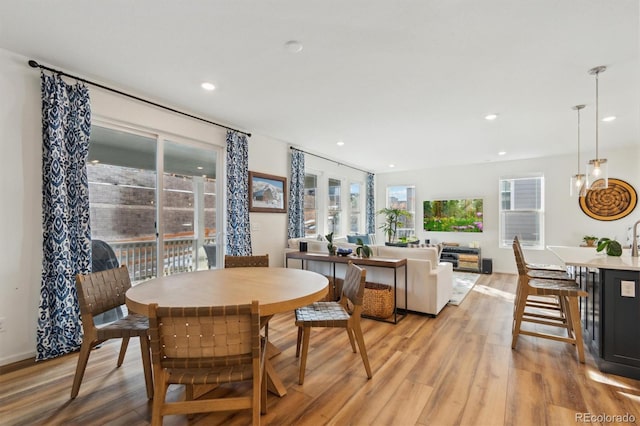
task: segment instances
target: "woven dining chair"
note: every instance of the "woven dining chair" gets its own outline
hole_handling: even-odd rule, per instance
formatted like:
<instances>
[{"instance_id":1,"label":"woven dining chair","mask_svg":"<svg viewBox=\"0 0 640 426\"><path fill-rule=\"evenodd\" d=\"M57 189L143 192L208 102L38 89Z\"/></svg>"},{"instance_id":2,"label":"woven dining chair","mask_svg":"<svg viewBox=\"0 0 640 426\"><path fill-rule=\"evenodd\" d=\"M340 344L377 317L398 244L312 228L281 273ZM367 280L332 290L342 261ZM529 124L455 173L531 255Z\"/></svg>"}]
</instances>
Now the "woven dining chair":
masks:
<instances>
[{"instance_id":1,"label":"woven dining chair","mask_svg":"<svg viewBox=\"0 0 640 426\"><path fill-rule=\"evenodd\" d=\"M139 337L147 395L149 399L153 398L153 387L149 347L148 318L142 315L130 314L113 322L100 326L95 325L94 316L121 306L125 303L125 292L132 287L127 267L122 265L121 267L93 273L76 275L76 286L82 321L83 337L71 392L71 399L76 398L80 388L91 350L99 344L109 339L118 338L123 339L117 363L117 368L122 365L130 337Z\"/></svg>"},{"instance_id":2,"label":"woven dining chair","mask_svg":"<svg viewBox=\"0 0 640 426\"><path fill-rule=\"evenodd\" d=\"M162 425L163 416L170 415L233 410L252 409L252 425L260 425L261 404L266 406L266 390L265 347L268 341L260 336L260 319L258 302L254 300L251 304L227 306L182 308L178 307L158 307L156 303L149 306L149 317L155 388L152 410L152 425ZM169 384L187 385L220 385L250 380L252 387L251 395L223 397L212 399L189 399L177 402L166 402L166 395Z\"/></svg>"},{"instance_id":3,"label":"woven dining chair","mask_svg":"<svg viewBox=\"0 0 640 426\"><path fill-rule=\"evenodd\" d=\"M295 323L298 329L296 352L296 357L300 357L300 350L302 346L302 354L300 363L299 380L301 386L304 382L309 343L311 327L337 327L346 329L353 352L356 352L355 342L357 342L367 375L369 380L372 376L361 325L361 316L366 277L366 271L349 261L347 268L340 300L336 302L330 301L317 302L295 310ZM348 305L349 301L353 306L353 310L349 313Z\"/></svg>"},{"instance_id":4,"label":"woven dining chair","mask_svg":"<svg viewBox=\"0 0 640 426\"><path fill-rule=\"evenodd\" d=\"M225 255L224 264L224 268L247 267L269 267L269 258L268 254L264 255L238 256Z\"/></svg>"},{"instance_id":5,"label":"woven dining chair","mask_svg":"<svg viewBox=\"0 0 640 426\"><path fill-rule=\"evenodd\" d=\"M514 239L513 247L518 273L518 281L514 306L514 313L512 331L512 349L515 349L519 335L526 335L570 343L576 347L578 358L581 363L585 362L578 298L587 296L587 292L579 288L576 282L572 280L550 279L537 279L528 275L524 259ZM556 327L566 330L567 337L535 330L526 330L521 327L524 322ZM552 297L558 303L548 302L542 304L536 299L532 299L532 296Z\"/></svg>"}]
</instances>

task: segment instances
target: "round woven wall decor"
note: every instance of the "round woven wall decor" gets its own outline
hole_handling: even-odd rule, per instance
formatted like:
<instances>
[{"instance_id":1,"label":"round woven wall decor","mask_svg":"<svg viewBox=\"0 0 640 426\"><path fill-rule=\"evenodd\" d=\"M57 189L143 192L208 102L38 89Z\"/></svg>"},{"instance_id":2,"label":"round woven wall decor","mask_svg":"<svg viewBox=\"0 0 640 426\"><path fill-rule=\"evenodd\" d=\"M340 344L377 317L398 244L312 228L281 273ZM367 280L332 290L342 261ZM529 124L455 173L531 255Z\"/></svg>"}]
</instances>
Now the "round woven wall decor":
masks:
<instances>
[{"instance_id":1,"label":"round woven wall decor","mask_svg":"<svg viewBox=\"0 0 640 426\"><path fill-rule=\"evenodd\" d=\"M620 179L608 178L608 187L605 189L593 189L588 191L586 197L580 197L579 202L581 208L583 212L592 218L603 221L611 221L623 218L631 213L637 205L637 194L635 190L631 185ZM597 186L597 180L594 185Z\"/></svg>"}]
</instances>

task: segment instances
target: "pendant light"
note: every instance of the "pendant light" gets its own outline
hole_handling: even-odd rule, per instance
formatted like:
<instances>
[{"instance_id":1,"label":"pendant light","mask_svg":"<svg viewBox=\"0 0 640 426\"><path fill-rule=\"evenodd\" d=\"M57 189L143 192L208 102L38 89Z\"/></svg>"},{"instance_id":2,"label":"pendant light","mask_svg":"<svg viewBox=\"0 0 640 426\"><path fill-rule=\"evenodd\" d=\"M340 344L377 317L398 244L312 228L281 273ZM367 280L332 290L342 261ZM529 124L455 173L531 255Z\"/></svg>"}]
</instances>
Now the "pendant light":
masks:
<instances>
[{"instance_id":1,"label":"pendant light","mask_svg":"<svg viewBox=\"0 0 640 426\"><path fill-rule=\"evenodd\" d=\"M578 144L577 149L577 173L571 177L570 188L570 196L582 197L586 195L586 178L585 174L580 173L580 110L585 108L587 105L577 105L572 108L577 111L577 140Z\"/></svg>"},{"instance_id":2,"label":"pendant light","mask_svg":"<svg viewBox=\"0 0 640 426\"><path fill-rule=\"evenodd\" d=\"M596 154L595 158L589 161L587 167L587 190L600 189L604 189L608 187L608 181L607 158L599 158L599 99L598 86L599 74L607 70L605 66L599 66L589 70L589 74L595 75L596 85L596 92L595 111L596 121L595 126Z\"/></svg>"}]
</instances>

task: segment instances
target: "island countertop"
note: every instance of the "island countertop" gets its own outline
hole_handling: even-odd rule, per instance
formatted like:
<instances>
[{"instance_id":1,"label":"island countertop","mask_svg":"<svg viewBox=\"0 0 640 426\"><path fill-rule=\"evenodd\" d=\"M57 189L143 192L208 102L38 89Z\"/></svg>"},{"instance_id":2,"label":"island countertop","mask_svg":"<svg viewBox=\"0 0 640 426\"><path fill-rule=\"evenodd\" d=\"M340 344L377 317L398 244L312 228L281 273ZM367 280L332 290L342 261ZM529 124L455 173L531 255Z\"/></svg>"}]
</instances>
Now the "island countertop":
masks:
<instances>
[{"instance_id":1,"label":"island countertop","mask_svg":"<svg viewBox=\"0 0 640 426\"><path fill-rule=\"evenodd\" d=\"M547 246L548 249L567 265L605 269L635 271L640 271L640 258L636 257L631 257L631 249L623 249L622 256L609 256L604 252L597 252L595 247L579 247L557 246Z\"/></svg>"}]
</instances>

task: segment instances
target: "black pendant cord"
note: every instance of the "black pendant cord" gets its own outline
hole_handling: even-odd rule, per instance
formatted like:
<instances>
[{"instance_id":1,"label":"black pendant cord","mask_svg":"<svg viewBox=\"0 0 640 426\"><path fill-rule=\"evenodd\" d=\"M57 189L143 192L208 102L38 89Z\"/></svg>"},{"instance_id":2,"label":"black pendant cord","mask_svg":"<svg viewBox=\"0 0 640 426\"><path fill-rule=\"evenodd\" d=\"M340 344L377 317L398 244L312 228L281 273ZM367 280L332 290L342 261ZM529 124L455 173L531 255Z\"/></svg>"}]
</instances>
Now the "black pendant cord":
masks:
<instances>
[{"instance_id":1,"label":"black pendant cord","mask_svg":"<svg viewBox=\"0 0 640 426\"><path fill-rule=\"evenodd\" d=\"M304 151L298 148L291 146L290 149L302 152L307 155L309 155L326 160L327 161L332 162L338 165L339 166L343 166L359 171L369 174L371 172L364 170L342 163L339 162L326 157Z\"/></svg>"},{"instance_id":2,"label":"black pendant cord","mask_svg":"<svg viewBox=\"0 0 640 426\"><path fill-rule=\"evenodd\" d=\"M154 102L137 96L114 89L92 81L88 80L39 64L33 60L29 60L28 63L32 68L39 68L86 83L91 85L117 94L163 109L194 119L213 125L243 134L251 138L251 133L236 129L181 111Z\"/></svg>"}]
</instances>

